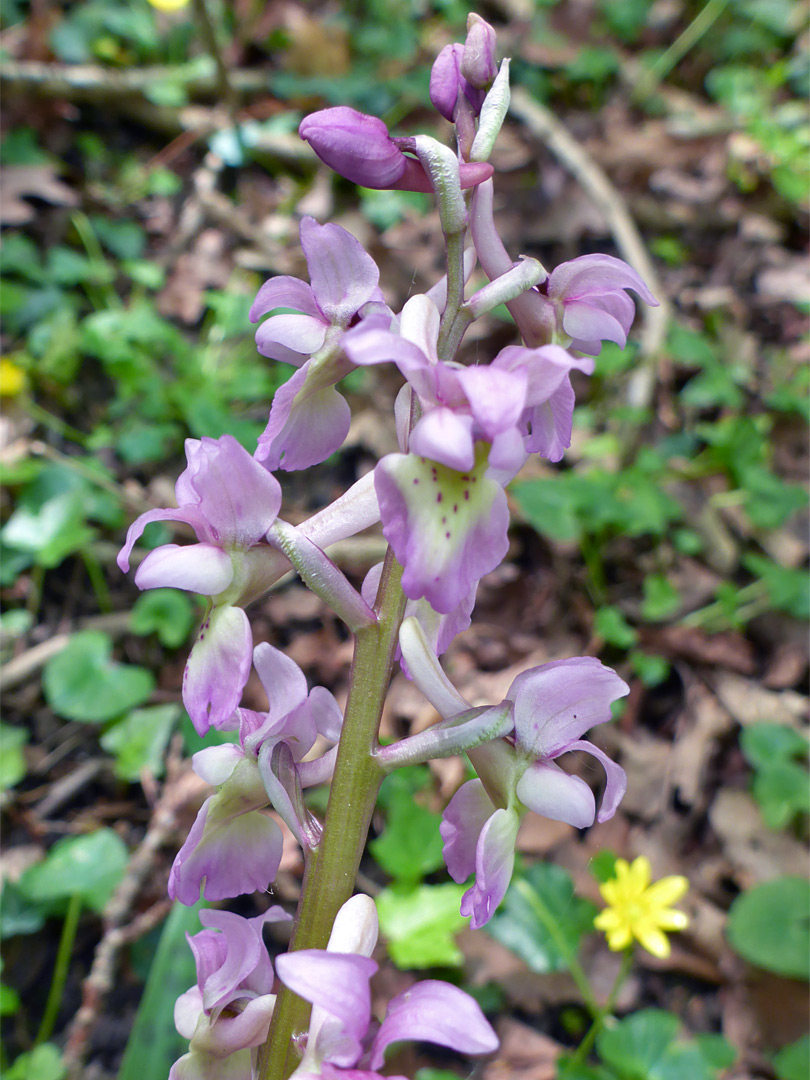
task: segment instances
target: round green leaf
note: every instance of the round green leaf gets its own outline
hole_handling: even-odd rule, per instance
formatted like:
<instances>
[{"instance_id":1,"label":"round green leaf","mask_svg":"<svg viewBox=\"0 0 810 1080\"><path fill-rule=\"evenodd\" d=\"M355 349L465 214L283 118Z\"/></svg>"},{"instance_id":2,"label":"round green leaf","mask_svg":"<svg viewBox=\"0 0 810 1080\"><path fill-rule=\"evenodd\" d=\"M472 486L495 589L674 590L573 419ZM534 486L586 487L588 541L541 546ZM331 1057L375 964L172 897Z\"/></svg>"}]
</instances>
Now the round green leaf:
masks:
<instances>
[{"instance_id":1,"label":"round green leaf","mask_svg":"<svg viewBox=\"0 0 810 1080\"><path fill-rule=\"evenodd\" d=\"M133 782L139 781L144 768L156 777L162 776L164 768L164 753L174 725L183 712L180 704L168 703L135 710L102 735L100 742L103 749L115 756L115 773L119 778Z\"/></svg>"},{"instance_id":2,"label":"round green leaf","mask_svg":"<svg viewBox=\"0 0 810 1080\"><path fill-rule=\"evenodd\" d=\"M122 714L144 702L154 690L154 678L148 670L141 667L116 663L111 660L111 640L103 632L87 630L76 634L66 647L49 661L44 672L43 683L46 700L57 715L67 719L85 722L102 722Z\"/></svg>"},{"instance_id":3,"label":"round green leaf","mask_svg":"<svg viewBox=\"0 0 810 1080\"><path fill-rule=\"evenodd\" d=\"M727 934L730 944L740 955L753 964L781 975L797 978L810 979L810 881L797 876L787 876L758 885L736 898L729 912Z\"/></svg>"},{"instance_id":4,"label":"round green leaf","mask_svg":"<svg viewBox=\"0 0 810 1080\"><path fill-rule=\"evenodd\" d=\"M62 899L79 894L86 904L98 912L102 911L123 876L128 860L128 850L121 838L110 828L102 828L93 833L81 836L64 838L56 842L42 862L28 868L23 874L19 883L20 892L28 899L35 902Z\"/></svg>"}]
</instances>

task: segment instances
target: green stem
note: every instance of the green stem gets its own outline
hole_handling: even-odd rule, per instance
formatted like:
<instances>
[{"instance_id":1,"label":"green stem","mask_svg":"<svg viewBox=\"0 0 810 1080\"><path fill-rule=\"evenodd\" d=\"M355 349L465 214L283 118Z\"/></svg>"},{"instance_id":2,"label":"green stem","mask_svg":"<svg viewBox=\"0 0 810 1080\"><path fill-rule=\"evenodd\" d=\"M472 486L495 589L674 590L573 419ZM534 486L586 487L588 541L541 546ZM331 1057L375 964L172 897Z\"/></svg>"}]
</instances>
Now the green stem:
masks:
<instances>
[{"instance_id":1,"label":"green stem","mask_svg":"<svg viewBox=\"0 0 810 1080\"><path fill-rule=\"evenodd\" d=\"M441 323L437 346L438 357L442 360L452 360L458 343L451 340L453 328L464 298L464 244L466 232L463 230L457 233L445 234L447 257L447 300Z\"/></svg>"},{"instance_id":2,"label":"green stem","mask_svg":"<svg viewBox=\"0 0 810 1080\"><path fill-rule=\"evenodd\" d=\"M600 1007L593 994L586 974L575 953L570 947L565 937L560 930L554 917L542 900L524 879L518 879L513 883L516 889L531 907L548 932L558 950L561 954L591 1016L595 1020L600 1011Z\"/></svg>"},{"instance_id":3,"label":"green stem","mask_svg":"<svg viewBox=\"0 0 810 1080\"><path fill-rule=\"evenodd\" d=\"M598 1009L597 1015L593 1017L591 1026L574 1054L564 1067L558 1080L563 1080L574 1067L583 1063L586 1059L591 1048L603 1026L606 1018L612 1014L616 998L630 970L633 958L633 950L631 948L624 951L621 964L616 976L605 1006Z\"/></svg>"},{"instance_id":4,"label":"green stem","mask_svg":"<svg viewBox=\"0 0 810 1080\"><path fill-rule=\"evenodd\" d=\"M374 757L381 713L392 667L406 600L400 586L402 570L388 549L377 599L378 623L357 632L348 700L321 843L308 857L290 950L326 947L337 911L351 897L377 796L384 773ZM260 1080L286 1080L297 1064L292 1037L307 1030L310 1005L284 987L279 993L268 1040L260 1052L257 1076Z\"/></svg>"},{"instance_id":5,"label":"green stem","mask_svg":"<svg viewBox=\"0 0 810 1080\"><path fill-rule=\"evenodd\" d=\"M83 904L81 894L72 894L69 900L60 938L52 979L41 1024L37 1033L34 1045L37 1046L47 1041L52 1034L61 1004L77 930Z\"/></svg>"},{"instance_id":6,"label":"green stem","mask_svg":"<svg viewBox=\"0 0 810 1080\"><path fill-rule=\"evenodd\" d=\"M727 5L728 0L708 0L705 6L672 44L641 77L633 91L632 99L637 102L652 93L659 84L690 50L718 18Z\"/></svg>"}]
</instances>

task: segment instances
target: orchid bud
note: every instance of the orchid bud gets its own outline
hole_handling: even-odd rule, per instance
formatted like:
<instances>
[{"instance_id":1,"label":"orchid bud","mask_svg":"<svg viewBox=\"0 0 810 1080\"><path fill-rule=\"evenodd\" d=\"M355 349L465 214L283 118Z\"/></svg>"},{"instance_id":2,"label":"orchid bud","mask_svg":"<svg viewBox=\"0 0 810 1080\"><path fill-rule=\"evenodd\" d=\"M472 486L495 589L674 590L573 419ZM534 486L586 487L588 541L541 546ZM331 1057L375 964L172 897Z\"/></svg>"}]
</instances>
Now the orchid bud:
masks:
<instances>
[{"instance_id":1,"label":"orchid bud","mask_svg":"<svg viewBox=\"0 0 810 1080\"><path fill-rule=\"evenodd\" d=\"M430 98L434 106L444 118L453 123L456 118L457 103L460 91L464 94L473 112L477 117L483 103L484 93L469 83L461 74L461 63L465 47L457 43L446 46L439 54L431 70L430 85Z\"/></svg>"},{"instance_id":2,"label":"orchid bud","mask_svg":"<svg viewBox=\"0 0 810 1080\"><path fill-rule=\"evenodd\" d=\"M380 119L343 106L318 111L304 118L299 127L299 135L311 145L318 157L333 170L357 184L374 189L390 188L402 175L407 164L404 155L391 138L385 124Z\"/></svg>"},{"instance_id":3,"label":"orchid bud","mask_svg":"<svg viewBox=\"0 0 810 1080\"><path fill-rule=\"evenodd\" d=\"M475 13L470 13L467 21L468 31L460 62L460 73L472 87L482 90L488 89L496 77L497 67L495 60L496 36L493 27Z\"/></svg>"}]
</instances>

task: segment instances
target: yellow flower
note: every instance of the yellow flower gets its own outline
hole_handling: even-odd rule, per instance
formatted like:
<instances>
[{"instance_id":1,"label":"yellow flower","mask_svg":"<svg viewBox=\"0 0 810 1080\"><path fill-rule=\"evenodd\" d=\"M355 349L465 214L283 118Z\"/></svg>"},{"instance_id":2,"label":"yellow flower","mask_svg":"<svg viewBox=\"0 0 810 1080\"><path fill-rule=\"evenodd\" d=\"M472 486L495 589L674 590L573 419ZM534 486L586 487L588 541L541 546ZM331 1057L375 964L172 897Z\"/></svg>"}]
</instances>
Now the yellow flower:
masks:
<instances>
[{"instance_id":1,"label":"yellow flower","mask_svg":"<svg viewBox=\"0 0 810 1080\"><path fill-rule=\"evenodd\" d=\"M179 10L188 4L190 0L149 0L150 4L157 9L164 12L173 12Z\"/></svg>"},{"instance_id":2,"label":"yellow flower","mask_svg":"<svg viewBox=\"0 0 810 1080\"><path fill-rule=\"evenodd\" d=\"M18 395L26 388L26 376L24 370L11 360L6 358L0 358L0 397L13 397Z\"/></svg>"},{"instance_id":3,"label":"yellow flower","mask_svg":"<svg viewBox=\"0 0 810 1080\"><path fill-rule=\"evenodd\" d=\"M688 924L687 914L668 906L678 900L688 891L689 883L685 876L668 876L651 885L651 868L649 860L641 855L630 864L625 859L617 859L615 866L615 876L600 885L600 891L608 906L593 919L595 927L605 932L609 949L616 951L626 949L635 937L643 948L658 958L666 958L670 952L670 944L664 931L683 930Z\"/></svg>"}]
</instances>

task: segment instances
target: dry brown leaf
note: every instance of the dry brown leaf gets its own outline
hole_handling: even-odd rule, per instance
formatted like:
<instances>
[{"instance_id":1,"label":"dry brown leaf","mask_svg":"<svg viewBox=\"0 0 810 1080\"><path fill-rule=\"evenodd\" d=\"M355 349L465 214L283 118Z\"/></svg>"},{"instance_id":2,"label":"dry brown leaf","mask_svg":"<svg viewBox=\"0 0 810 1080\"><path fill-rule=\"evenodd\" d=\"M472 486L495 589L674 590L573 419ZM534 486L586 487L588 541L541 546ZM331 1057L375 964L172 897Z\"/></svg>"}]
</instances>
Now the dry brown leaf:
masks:
<instances>
[{"instance_id":1,"label":"dry brown leaf","mask_svg":"<svg viewBox=\"0 0 810 1080\"><path fill-rule=\"evenodd\" d=\"M808 700L806 696L792 690L774 691L766 689L754 681L726 672L719 672L710 679L716 695L735 720L743 726L763 721L799 728L805 727L808 714Z\"/></svg>"},{"instance_id":2,"label":"dry brown leaf","mask_svg":"<svg viewBox=\"0 0 810 1080\"><path fill-rule=\"evenodd\" d=\"M709 810L709 820L723 847L724 854L734 868L739 884L744 888L787 874L807 873L808 869L808 855L803 845L784 833L768 829L753 798L745 792L725 789L719 792Z\"/></svg>"},{"instance_id":3,"label":"dry brown leaf","mask_svg":"<svg viewBox=\"0 0 810 1080\"><path fill-rule=\"evenodd\" d=\"M484 1080L554 1080L556 1073L556 1060L563 1048L555 1041L524 1024L512 1019L505 1019L497 1028L501 1043L500 1048L495 1058L484 1068Z\"/></svg>"},{"instance_id":4,"label":"dry brown leaf","mask_svg":"<svg viewBox=\"0 0 810 1080\"><path fill-rule=\"evenodd\" d=\"M711 692L696 681L687 687L686 706L682 719L683 731L679 733L673 745L670 762L670 781L682 803L697 809L704 809L709 798L706 784L707 774L713 763L719 740L733 729L734 723L728 712Z\"/></svg>"},{"instance_id":5,"label":"dry brown leaf","mask_svg":"<svg viewBox=\"0 0 810 1080\"><path fill-rule=\"evenodd\" d=\"M3 167L2 180L0 187L0 225L20 225L36 219L37 211L33 205L26 201L26 197L32 196L58 206L76 206L79 201L77 193L57 177L55 167L49 163L39 165L11 165Z\"/></svg>"}]
</instances>

